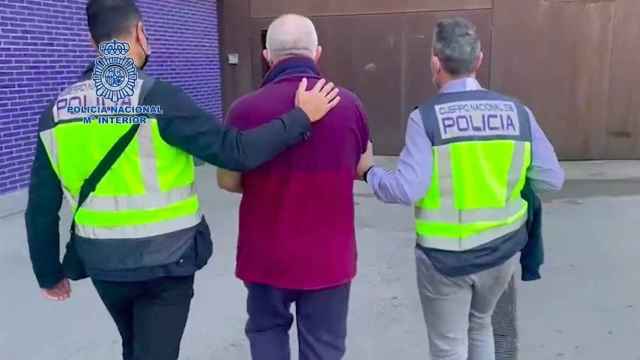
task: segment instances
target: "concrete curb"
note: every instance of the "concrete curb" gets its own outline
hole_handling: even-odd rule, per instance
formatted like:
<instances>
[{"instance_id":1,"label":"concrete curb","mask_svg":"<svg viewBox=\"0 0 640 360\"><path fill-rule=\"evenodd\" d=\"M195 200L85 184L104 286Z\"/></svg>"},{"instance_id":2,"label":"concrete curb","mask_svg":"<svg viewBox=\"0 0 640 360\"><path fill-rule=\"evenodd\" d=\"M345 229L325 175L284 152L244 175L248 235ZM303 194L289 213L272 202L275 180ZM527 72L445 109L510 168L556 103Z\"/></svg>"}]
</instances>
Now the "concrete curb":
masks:
<instances>
[{"instance_id":1,"label":"concrete curb","mask_svg":"<svg viewBox=\"0 0 640 360\"><path fill-rule=\"evenodd\" d=\"M26 189L0 196L0 218L8 217L8 216L23 212L26 208L28 197L28 191Z\"/></svg>"},{"instance_id":2,"label":"concrete curb","mask_svg":"<svg viewBox=\"0 0 640 360\"><path fill-rule=\"evenodd\" d=\"M617 160L613 161L572 161L562 162L562 166L565 172L567 180L610 180L633 179L640 178L640 161L634 161Z\"/></svg>"}]
</instances>

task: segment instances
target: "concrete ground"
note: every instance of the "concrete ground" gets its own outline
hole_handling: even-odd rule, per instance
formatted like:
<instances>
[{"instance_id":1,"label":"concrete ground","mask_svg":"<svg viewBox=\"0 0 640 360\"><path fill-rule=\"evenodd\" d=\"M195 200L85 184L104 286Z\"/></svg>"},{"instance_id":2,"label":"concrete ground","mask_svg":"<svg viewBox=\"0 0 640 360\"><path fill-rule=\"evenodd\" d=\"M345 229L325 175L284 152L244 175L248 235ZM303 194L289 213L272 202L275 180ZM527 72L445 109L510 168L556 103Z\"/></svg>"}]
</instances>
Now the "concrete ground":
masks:
<instances>
[{"instance_id":1,"label":"concrete ground","mask_svg":"<svg viewBox=\"0 0 640 360\"><path fill-rule=\"evenodd\" d=\"M639 224L640 190L640 163L628 162L566 163L569 180L563 193L545 197L544 228L547 257L541 282L519 284L519 320L522 360L603 360L640 360L640 288L638 262L640 258ZM414 241L411 209L380 204L365 186L357 185L357 219L359 250L359 274L353 285L350 316L347 360L428 359L426 332L419 305L415 282L413 253ZM0 219L3 244L0 248L0 360L111 360L119 358L119 340L114 327L88 281L75 283L72 299L65 303L51 303L41 298L32 274L26 248L22 213ZM213 168L200 168L199 188L205 213L215 235L215 259L197 277L196 293L180 359L208 360L249 360L248 345L243 334L245 289L233 275L239 197L217 191Z\"/></svg>"}]
</instances>

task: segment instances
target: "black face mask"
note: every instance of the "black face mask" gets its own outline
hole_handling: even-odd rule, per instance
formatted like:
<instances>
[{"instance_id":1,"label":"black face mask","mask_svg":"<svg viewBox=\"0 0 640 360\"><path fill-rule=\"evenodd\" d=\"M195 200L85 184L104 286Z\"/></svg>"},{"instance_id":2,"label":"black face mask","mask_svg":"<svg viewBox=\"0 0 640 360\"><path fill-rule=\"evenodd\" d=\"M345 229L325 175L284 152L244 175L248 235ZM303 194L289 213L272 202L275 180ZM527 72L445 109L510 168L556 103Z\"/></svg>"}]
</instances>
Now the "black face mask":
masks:
<instances>
[{"instance_id":1,"label":"black face mask","mask_svg":"<svg viewBox=\"0 0 640 360\"><path fill-rule=\"evenodd\" d=\"M146 53L147 52L143 50L145 54L145 58L143 62L140 67L140 70L144 70L144 69L148 63L151 55Z\"/></svg>"},{"instance_id":2,"label":"black face mask","mask_svg":"<svg viewBox=\"0 0 640 360\"><path fill-rule=\"evenodd\" d=\"M141 48L145 55L145 58L143 62L140 67L140 70L144 70L149 61L151 54L146 52L146 51L142 45L143 44L140 44ZM144 29L142 31L147 42L148 42L148 38Z\"/></svg>"}]
</instances>

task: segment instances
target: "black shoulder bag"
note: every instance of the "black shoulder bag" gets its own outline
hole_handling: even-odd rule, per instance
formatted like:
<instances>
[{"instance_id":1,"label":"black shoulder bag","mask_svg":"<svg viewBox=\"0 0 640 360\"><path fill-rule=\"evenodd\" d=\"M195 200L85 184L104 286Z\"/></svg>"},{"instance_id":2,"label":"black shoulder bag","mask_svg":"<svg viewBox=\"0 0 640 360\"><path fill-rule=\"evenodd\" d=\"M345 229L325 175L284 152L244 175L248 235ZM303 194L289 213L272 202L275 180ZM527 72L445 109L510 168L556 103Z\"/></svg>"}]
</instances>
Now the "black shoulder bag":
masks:
<instances>
[{"instance_id":1,"label":"black shoulder bag","mask_svg":"<svg viewBox=\"0 0 640 360\"><path fill-rule=\"evenodd\" d=\"M65 275L68 279L76 281L84 279L89 276L85 266L77 251L76 246L75 218L77 213L89 196L93 193L100 182L124 152L134 138L141 124L132 125L125 134L121 136L108 152L89 176L82 184L76 209L73 215L72 222L70 228L70 239L66 246L66 249L62 264ZM140 104L154 83L153 79L148 79L143 82L142 95L140 99Z\"/></svg>"}]
</instances>

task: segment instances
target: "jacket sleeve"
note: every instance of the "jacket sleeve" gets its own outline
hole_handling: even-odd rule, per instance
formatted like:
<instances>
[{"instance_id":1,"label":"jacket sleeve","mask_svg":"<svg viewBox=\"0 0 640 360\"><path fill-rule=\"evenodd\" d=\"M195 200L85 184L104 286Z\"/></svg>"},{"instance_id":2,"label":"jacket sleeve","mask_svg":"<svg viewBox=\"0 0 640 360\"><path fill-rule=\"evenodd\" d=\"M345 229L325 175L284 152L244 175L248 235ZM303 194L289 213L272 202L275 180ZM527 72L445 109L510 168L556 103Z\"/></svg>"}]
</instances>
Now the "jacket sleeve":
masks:
<instances>
[{"instance_id":1,"label":"jacket sleeve","mask_svg":"<svg viewBox=\"0 0 640 360\"><path fill-rule=\"evenodd\" d=\"M376 166L369 171L366 179L378 199L387 203L402 204L408 206L415 204L420 198L424 196L431 182L433 161L432 145L426 133L420 112L416 110L410 114L405 137L405 145L400 155L396 170L388 170Z\"/></svg>"},{"instance_id":2,"label":"jacket sleeve","mask_svg":"<svg viewBox=\"0 0 640 360\"><path fill-rule=\"evenodd\" d=\"M544 261L544 249L542 233L542 202L533 189L529 181L527 181L522 191L522 197L528 204L528 215L527 224L528 240L521 252L521 256L520 260L522 273L521 278L522 281L533 281L541 279L540 269Z\"/></svg>"},{"instance_id":3,"label":"jacket sleeve","mask_svg":"<svg viewBox=\"0 0 640 360\"><path fill-rule=\"evenodd\" d=\"M532 111L527 108L530 118L532 133L532 163L527 173L527 177L532 187L536 192L553 191L560 191L565 181L565 175L556 155L554 148L539 125Z\"/></svg>"},{"instance_id":4,"label":"jacket sleeve","mask_svg":"<svg viewBox=\"0 0 640 360\"><path fill-rule=\"evenodd\" d=\"M184 93L181 89L163 81L157 81L145 99L145 105L159 105L164 113L157 118L161 137L168 143L180 149L213 165L235 171L245 171L253 169L270 160L287 148L307 138L312 126L307 116L302 110L297 108L286 114L262 126L246 131L240 131L224 126L212 115L199 108L189 96Z\"/></svg>"},{"instance_id":5,"label":"jacket sleeve","mask_svg":"<svg viewBox=\"0 0 640 360\"><path fill-rule=\"evenodd\" d=\"M59 211L62 203L63 194L60 181L50 162L42 140L38 138L35 157L32 167L29 191L29 196L25 218L28 246L34 273L40 287L45 289L52 288L64 278L63 271L60 261ZM50 122L51 112L49 106L40 118L41 130L43 125Z\"/></svg>"}]
</instances>

